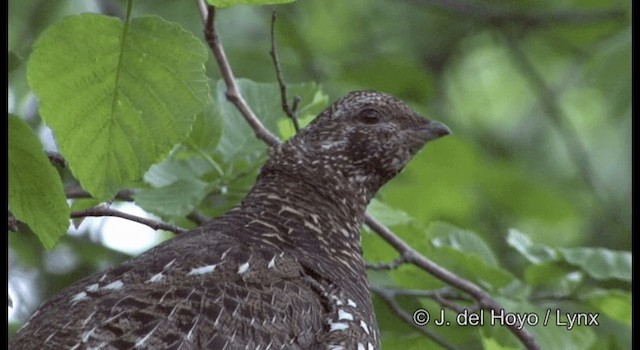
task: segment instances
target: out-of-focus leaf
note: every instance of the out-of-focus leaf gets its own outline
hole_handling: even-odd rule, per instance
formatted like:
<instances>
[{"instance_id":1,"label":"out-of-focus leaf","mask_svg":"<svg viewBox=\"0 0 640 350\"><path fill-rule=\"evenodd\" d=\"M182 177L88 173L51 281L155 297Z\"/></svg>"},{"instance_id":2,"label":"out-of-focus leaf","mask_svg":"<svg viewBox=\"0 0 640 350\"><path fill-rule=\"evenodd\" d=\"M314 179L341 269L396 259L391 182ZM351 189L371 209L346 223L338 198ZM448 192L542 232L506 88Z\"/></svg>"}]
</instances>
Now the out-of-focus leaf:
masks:
<instances>
[{"instance_id":1,"label":"out-of-focus leaf","mask_svg":"<svg viewBox=\"0 0 640 350\"><path fill-rule=\"evenodd\" d=\"M490 247L475 233L467 230L464 230L449 224L441 222L433 222L427 229L433 232L431 241L434 246L438 248L448 246L459 251L469 254L474 254L481 259L487 264L491 266L498 266L498 261Z\"/></svg>"},{"instance_id":2,"label":"out-of-focus leaf","mask_svg":"<svg viewBox=\"0 0 640 350\"><path fill-rule=\"evenodd\" d=\"M532 263L537 264L557 260L559 257L555 249L547 246L533 243L527 235L515 229L511 228L506 239L508 244L514 248L528 260Z\"/></svg>"},{"instance_id":3,"label":"out-of-focus leaf","mask_svg":"<svg viewBox=\"0 0 640 350\"><path fill-rule=\"evenodd\" d=\"M30 127L16 116L10 115L8 123L9 129L9 167L8 171L9 191L9 210L17 219L27 224L38 237L44 246L49 249L53 248L58 239L65 234L68 227L70 210L65 197L62 184L58 173L50 163L42 149L42 145Z\"/></svg>"},{"instance_id":4,"label":"out-of-focus leaf","mask_svg":"<svg viewBox=\"0 0 640 350\"><path fill-rule=\"evenodd\" d=\"M576 271L575 268L569 269L561 264L554 262L545 262L538 264L533 264L528 266L525 271L525 281L532 286L536 286L543 287L546 293L557 295L569 295L574 292L580 286L584 279L584 273L581 271Z\"/></svg>"},{"instance_id":5,"label":"out-of-focus leaf","mask_svg":"<svg viewBox=\"0 0 640 350\"><path fill-rule=\"evenodd\" d=\"M36 42L28 66L28 81L40 99L40 112L44 120L54 131L58 145L72 172L87 191L97 198L104 199L132 181L140 178L150 165L162 159L179 142L186 138L208 95L208 87L204 69L207 52L202 42L178 26L157 17L136 18L125 24L116 18L92 14L85 14L66 18L47 30Z\"/></svg>"},{"instance_id":6,"label":"out-of-focus leaf","mask_svg":"<svg viewBox=\"0 0 640 350\"><path fill-rule=\"evenodd\" d=\"M574 350L589 349L596 339L593 327L585 326L574 326L572 329L568 330L566 325L567 321L564 317L562 305L555 304L556 308L543 308L527 302L513 300L497 296L496 301L504 308L504 312L498 311L494 311L492 315L490 311L485 311L487 318L494 314L494 322L495 326L487 329L489 335L500 343L512 346L515 339L510 333L507 328L503 326L509 319L506 315L509 314L523 318L525 321L524 327L532 334L541 349L570 349ZM560 312L561 318L558 322L556 317L556 311ZM546 326L545 319L548 311L548 316Z\"/></svg>"},{"instance_id":7,"label":"out-of-focus leaf","mask_svg":"<svg viewBox=\"0 0 640 350\"><path fill-rule=\"evenodd\" d=\"M177 218L183 217L193 211L207 193L208 184L193 178L191 179L180 179L169 185L157 188L143 189L134 195L135 201L142 208L147 211L162 217Z\"/></svg>"},{"instance_id":8,"label":"out-of-focus leaf","mask_svg":"<svg viewBox=\"0 0 640 350\"><path fill-rule=\"evenodd\" d=\"M370 203L367 209L368 212L383 223L388 226L405 225L410 223L413 219L405 212L388 206L384 203L374 198Z\"/></svg>"},{"instance_id":9,"label":"out-of-focus leaf","mask_svg":"<svg viewBox=\"0 0 640 350\"><path fill-rule=\"evenodd\" d=\"M628 292L617 290L597 290L583 297L587 303L609 317L631 327L632 315L631 294Z\"/></svg>"},{"instance_id":10,"label":"out-of-focus leaf","mask_svg":"<svg viewBox=\"0 0 640 350\"><path fill-rule=\"evenodd\" d=\"M630 282L632 278L631 273L632 257L630 252L618 251L614 251L602 248L560 248L559 250L562 254L564 258L568 263L579 267L593 278L601 280L608 279L617 279Z\"/></svg>"}]
</instances>

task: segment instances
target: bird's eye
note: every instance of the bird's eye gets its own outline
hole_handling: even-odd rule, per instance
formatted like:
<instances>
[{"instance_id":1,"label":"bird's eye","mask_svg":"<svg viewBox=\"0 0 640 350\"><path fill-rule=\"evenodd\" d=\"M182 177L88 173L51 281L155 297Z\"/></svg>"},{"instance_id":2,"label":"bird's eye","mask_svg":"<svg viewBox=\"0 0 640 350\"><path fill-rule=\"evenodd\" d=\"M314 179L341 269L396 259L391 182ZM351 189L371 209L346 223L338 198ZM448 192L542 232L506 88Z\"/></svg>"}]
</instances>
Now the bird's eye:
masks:
<instances>
[{"instance_id":1,"label":"bird's eye","mask_svg":"<svg viewBox=\"0 0 640 350\"><path fill-rule=\"evenodd\" d=\"M370 125L375 124L381 121L381 119L382 119L380 114L377 110L368 108L363 110L358 113L357 118L361 123Z\"/></svg>"}]
</instances>

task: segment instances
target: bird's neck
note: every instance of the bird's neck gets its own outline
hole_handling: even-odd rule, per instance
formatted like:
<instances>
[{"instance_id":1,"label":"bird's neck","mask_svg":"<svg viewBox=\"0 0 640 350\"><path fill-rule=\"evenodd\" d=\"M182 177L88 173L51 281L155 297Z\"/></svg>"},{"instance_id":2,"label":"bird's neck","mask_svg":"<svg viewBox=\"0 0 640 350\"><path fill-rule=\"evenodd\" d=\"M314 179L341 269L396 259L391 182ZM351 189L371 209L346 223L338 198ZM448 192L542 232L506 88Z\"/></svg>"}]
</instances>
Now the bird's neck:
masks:
<instances>
[{"instance_id":1,"label":"bird's neck","mask_svg":"<svg viewBox=\"0 0 640 350\"><path fill-rule=\"evenodd\" d=\"M263 172L252 189L240 205L229 215L244 215L243 221L252 227L251 233L256 236L247 239L268 240L296 255L312 268L317 268L321 274L352 276L359 278L366 278L361 246L359 229L364 219L366 207L371 198L370 193L347 182L315 173L301 173L299 169L295 172L281 171Z\"/></svg>"}]
</instances>

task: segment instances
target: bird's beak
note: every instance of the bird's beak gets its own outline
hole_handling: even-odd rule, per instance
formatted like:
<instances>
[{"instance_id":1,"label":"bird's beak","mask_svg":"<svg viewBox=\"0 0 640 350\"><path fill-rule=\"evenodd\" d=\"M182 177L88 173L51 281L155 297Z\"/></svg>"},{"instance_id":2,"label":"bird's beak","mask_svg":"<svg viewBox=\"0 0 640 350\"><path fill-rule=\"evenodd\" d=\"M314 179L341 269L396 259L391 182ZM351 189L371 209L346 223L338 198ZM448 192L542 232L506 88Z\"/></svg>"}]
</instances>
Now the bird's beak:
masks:
<instances>
[{"instance_id":1,"label":"bird's beak","mask_svg":"<svg viewBox=\"0 0 640 350\"><path fill-rule=\"evenodd\" d=\"M429 123L421 125L421 126L413 130L426 142L445 136L451 134L451 130L447 126L442 123L435 121L429 121Z\"/></svg>"}]
</instances>

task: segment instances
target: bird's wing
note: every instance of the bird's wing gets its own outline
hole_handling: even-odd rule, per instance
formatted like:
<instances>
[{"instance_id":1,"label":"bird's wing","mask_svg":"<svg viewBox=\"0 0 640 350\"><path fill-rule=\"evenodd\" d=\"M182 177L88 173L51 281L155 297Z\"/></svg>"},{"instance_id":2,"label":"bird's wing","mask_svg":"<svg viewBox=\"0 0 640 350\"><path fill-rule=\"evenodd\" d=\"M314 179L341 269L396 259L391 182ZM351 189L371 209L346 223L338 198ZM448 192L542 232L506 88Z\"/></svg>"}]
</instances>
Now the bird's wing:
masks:
<instances>
[{"instance_id":1,"label":"bird's wing","mask_svg":"<svg viewBox=\"0 0 640 350\"><path fill-rule=\"evenodd\" d=\"M203 240L178 237L175 242L150 251L112 270L87 278L48 302L32 318L21 333L29 337L17 337L12 344L14 349L76 348L126 349L135 348L160 349L226 349L291 348L313 348L324 326L324 309L322 297L305 281L303 269L296 259L270 247L255 247L224 239L211 240L211 245L202 245Z\"/></svg>"}]
</instances>

